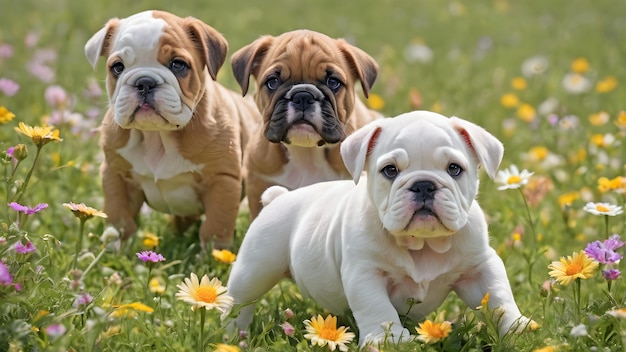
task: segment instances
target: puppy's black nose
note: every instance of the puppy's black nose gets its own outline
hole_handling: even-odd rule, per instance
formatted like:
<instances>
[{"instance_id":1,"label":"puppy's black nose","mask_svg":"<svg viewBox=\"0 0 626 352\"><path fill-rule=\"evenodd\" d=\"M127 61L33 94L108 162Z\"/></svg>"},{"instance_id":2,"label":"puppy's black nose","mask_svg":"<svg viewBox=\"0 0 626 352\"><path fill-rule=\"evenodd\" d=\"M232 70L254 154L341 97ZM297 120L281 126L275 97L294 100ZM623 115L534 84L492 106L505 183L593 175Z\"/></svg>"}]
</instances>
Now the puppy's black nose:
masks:
<instances>
[{"instance_id":1,"label":"puppy's black nose","mask_svg":"<svg viewBox=\"0 0 626 352\"><path fill-rule=\"evenodd\" d=\"M434 199L434 195L436 190L436 187L434 183L430 181L419 181L415 183L410 187L411 191L415 192L415 197L419 200L423 200Z\"/></svg>"},{"instance_id":2,"label":"puppy's black nose","mask_svg":"<svg viewBox=\"0 0 626 352\"><path fill-rule=\"evenodd\" d=\"M136 83L136 88L139 93L143 96L146 96L152 89L156 87L156 82L153 78L147 77L143 77L139 79L138 79Z\"/></svg>"},{"instance_id":3,"label":"puppy's black nose","mask_svg":"<svg viewBox=\"0 0 626 352\"><path fill-rule=\"evenodd\" d=\"M315 100L314 95L306 91L300 91L296 93L295 93L292 98L292 102L295 106L296 109L304 111L309 105L313 104Z\"/></svg>"}]
</instances>

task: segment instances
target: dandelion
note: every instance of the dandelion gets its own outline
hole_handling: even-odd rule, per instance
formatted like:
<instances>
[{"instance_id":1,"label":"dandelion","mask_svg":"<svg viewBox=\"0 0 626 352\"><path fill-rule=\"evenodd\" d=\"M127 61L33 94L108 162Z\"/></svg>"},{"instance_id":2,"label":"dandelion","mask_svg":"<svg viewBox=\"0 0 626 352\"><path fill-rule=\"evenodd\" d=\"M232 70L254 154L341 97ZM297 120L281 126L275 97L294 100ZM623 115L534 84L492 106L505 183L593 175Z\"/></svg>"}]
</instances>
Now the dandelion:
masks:
<instances>
[{"instance_id":1,"label":"dandelion","mask_svg":"<svg viewBox=\"0 0 626 352\"><path fill-rule=\"evenodd\" d=\"M533 172L529 172L525 169L520 173L516 165L511 165L509 169L502 170L498 171L495 181L498 183L502 184L502 186L498 187L498 190L515 189L519 188L527 184L530 178L534 174Z\"/></svg>"},{"instance_id":2,"label":"dandelion","mask_svg":"<svg viewBox=\"0 0 626 352\"><path fill-rule=\"evenodd\" d=\"M21 205L15 202L12 202L8 204L13 210L23 213L27 215L31 215L41 211L47 208L48 204L44 203L40 203L33 207L32 208L27 206Z\"/></svg>"},{"instance_id":3,"label":"dandelion","mask_svg":"<svg viewBox=\"0 0 626 352\"><path fill-rule=\"evenodd\" d=\"M613 76L607 76L607 77L597 82L596 86L595 88L598 93L607 93L612 91L617 87L618 83L617 79Z\"/></svg>"},{"instance_id":4,"label":"dandelion","mask_svg":"<svg viewBox=\"0 0 626 352\"><path fill-rule=\"evenodd\" d=\"M451 326L451 322L447 321L444 321L440 323L437 323L430 320L426 320L417 327L416 328L418 335L417 339L427 344L433 344L440 341L445 338L450 334L452 328Z\"/></svg>"},{"instance_id":5,"label":"dandelion","mask_svg":"<svg viewBox=\"0 0 626 352\"><path fill-rule=\"evenodd\" d=\"M525 103L519 105L516 113L519 118L528 123L532 122L536 119L537 115L535 108L532 105Z\"/></svg>"},{"instance_id":6,"label":"dandelion","mask_svg":"<svg viewBox=\"0 0 626 352\"><path fill-rule=\"evenodd\" d=\"M40 147L52 141L63 141L59 137L59 131L52 126L44 126L46 127L35 126L33 127L20 122L19 127L15 127L16 131L26 136L31 138L34 144Z\"/></svg>"},{"instance_id":7,"label":"dandelion","mask_svg":"<svg viewBox=\"0 0 626 352\"><path fill-rule=\"evenodd\" d=\"M224 263L229 264L233 263L236 259L236 255L230 251L226 249L220 250L216 250L216 249L212 251L212 256L218 261Z\"/></svg>"},{"instance_id":8,"label":"dandelion","mask_svg":"<svg viewBox=\"0 0 626 352\"><path fill-rule=\"evenodd\" d=\"M27 254L35 251L36 249L34 245L31 241L27 241L26 244L22 244L21 242L17 242L13 247L16 253L23 254Z\"/></svg>"},{"instance_id":9,"label":"dandelion","mask_svg":"<svg viewBox=\"0 0 626 352\"><path fill-rule=\"evenodd\" d=\"M346 344L350 343L354 338L356 334L347 331L349 327L342 327L337 328L337 318L329 314L325 319L320 314L304 321L305 326L307 333L303 336L310 341L313 346L317 345L323 347L327 345L330 350L333 351L337 348L341 351L348 351Z\"/></svg>"},{"instance_id":10,"label":"dandelion","mask_svg":"<svg viewBox=\"0 0 626 352\"><path fill-rule=\"evenodd\" d=\"M524 90L527 88L527 84L526 80L522 77L516 77L512 79L511 83L511 87L516 90Z\"/></svg>"},{"instance_id":11,"label":"dandelion","mask_svg":"<svg viewBox=\"0 0 626 352\"><path fill-rule=\"evenodd\" d=\"M0 104L0 124L5 124L11 121L15 118L15 114L10 111L4 106L1 106Z\"/></svg>"},{"instance_id":12,"label":"dandelion","mask_svg":"<svg viewBox=\"0 0 626 352\"><path fill-rule=\"evenodd\" d=\"M376 110L380 110L384 108L385 104L385 102L383 98L379 95L371 92L367 101L368 104L371 109Z\"/></svg>"}]
</instances>

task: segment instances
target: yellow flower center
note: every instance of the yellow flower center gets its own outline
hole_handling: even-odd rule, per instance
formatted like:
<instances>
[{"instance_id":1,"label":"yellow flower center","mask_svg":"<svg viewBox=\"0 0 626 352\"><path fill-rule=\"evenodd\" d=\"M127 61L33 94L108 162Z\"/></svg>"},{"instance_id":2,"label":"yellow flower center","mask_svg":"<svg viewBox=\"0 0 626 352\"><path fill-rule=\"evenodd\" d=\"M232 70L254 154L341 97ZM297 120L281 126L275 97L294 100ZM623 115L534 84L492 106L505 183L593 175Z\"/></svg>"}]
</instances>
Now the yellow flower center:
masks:
<instances>
[{"instance_id":1,"label":"yellow flower center","mask_svg":"<svg viewBox=\"0 0 626 352\"><path fill-rule=\"evenodd\" d=\"M596 210L600 212L609 212L610 210L609 208L601 204L596 204Z\"/></svg>"},{"instance_id":2,"label":"yellow flower center","mask_svg":"<svg viewBox=\"0 0 626 352\"><path fill-rule=\"evenodd\" d=\"M212 287L208 287L202 286L204 287L199 287L196 292L196 300L199 301L207 303L213 303L215 302L217 297L217 293L215 289Z\"/></svg>"},{"instance_id":3,"label":"yellow flower center","mask_svg":"<svg viewBox=\"0 0 626 352\"><path fill-rule=\"evenodd\" d=\"M327 340L331 341L335 341L338 339L339 335L338 331L336 329L324 327L319 333L320 337Z\"/></svg>"},{"instance_id":4,"label":"yellow flower center","mask_svg":"<svg viewBox=\"0 0 626 352\"><path fill-rule=\"evenodd\" d=\"M508 184L515 184L521 182L521 177L516 175L513 175L509 177L507 181Z\"/></svg>"},{"instance_id":5,"label":"yellow flower center","mask_svg":"<svg viewBox=\"0 0 626 352\"><path fill-rule=\"evenodd\" d=\"M579 273L582 272L583 268L581 264L577 263L570 263L567 267L565 272L567 276L571 276Z\"/></svg>"}]
</instances>

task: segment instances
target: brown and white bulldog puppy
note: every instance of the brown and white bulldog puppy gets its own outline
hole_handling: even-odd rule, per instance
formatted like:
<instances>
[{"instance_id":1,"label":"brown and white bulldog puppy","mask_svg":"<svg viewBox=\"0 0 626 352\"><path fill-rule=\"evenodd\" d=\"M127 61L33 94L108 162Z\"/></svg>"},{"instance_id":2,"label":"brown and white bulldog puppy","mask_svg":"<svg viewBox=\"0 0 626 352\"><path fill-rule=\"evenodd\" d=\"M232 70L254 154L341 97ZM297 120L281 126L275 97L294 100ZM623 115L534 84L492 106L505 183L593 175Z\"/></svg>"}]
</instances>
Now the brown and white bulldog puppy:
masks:
<instances>
[{"instance_id":1,"label":"brown and white bulldog puppy","mask_svg":"<svg viewBox=\"0 0 626 352\"><path fill-rule=\"evenodd\" d=\"M367 53L341 39L334 39L320 33L308 30L297 30L276 36L264 36L234 53L231 59L232 69L244 95L248 92L250 75L254 76L257 85L255 100L263 119L263 126L252 134L244 160L246 171L246 185L251 217L255 218L261 209L261 195L269 186L278 185L293 189L319 182L340 179L349 179L350 175L344 165L340 155L340 142L357 129L382 115L367 108L356 96L355 85L359 80L366 99L378 74L378 64Z\"/></svg>"},{"instance_id":2,"label":"brown and white bulldog puppy","mask_svg":"<svg viewBox=\"0 0 626 352\"><path fill-rule=\"evenodd\" d=\"M113 18L85 44L86 57L94 68L100 56L106 57L107 76L106 81L109 105L102 124L101 146L105 156L101 171L104 196L104 209L109 219L127 238L137 230L136 217L144 201L155 210L175 215L178 223L188 223L190 218L206 216L198 232L204 249L213 240L214 247L229 247L233 241L234 228L242 192L242 153L249 136L249 129L260 122L260 115L252 99L246 99L215 82L216 76L226 57L228 46L226 39L212 27L193 17L182 18L164 11L145 11L123 19Z\"/></svg>"}]
</instances>

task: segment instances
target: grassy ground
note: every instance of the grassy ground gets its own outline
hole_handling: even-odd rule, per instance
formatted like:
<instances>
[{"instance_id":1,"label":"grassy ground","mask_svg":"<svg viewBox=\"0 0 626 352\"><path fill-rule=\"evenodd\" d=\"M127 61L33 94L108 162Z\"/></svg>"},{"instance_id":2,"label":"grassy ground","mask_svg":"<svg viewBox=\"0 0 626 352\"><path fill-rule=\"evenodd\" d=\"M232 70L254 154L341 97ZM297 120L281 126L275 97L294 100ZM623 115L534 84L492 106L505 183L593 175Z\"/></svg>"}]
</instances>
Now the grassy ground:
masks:
<instances>
[{"instance_id":1,"label":"grassy ground","mask_svg":"<svg viewBox=\"0 0 626 352\"><path fill-rule=\"evenodd\" d=\"M226 35L231 53L263 34L276 34L298 28L308 28L347 39L372 55L382 68L368 103L390 117L417 108L462 117L482 125L505 143L504 169L514 164L535 173L522 189L498 191L496 183L485 178L481 185L481 204L488 215L493 245L505 262L519 308L542 326L536 332L498 337L491 327L489 314L476 314L452 294L437 313L454 324L450 336L433 345L415 342L400 346L382 346L381 350L502 350L531 351L539 349L623 351L626 344L626 321L609 313L626 306L626 288L621 277L608 284L601 274L604 265L581 283L578 297L575 283L563 286L550 280L548 264L585 248L588 243L626 232L625 215L597 216L582 209L587 202L604 202L624 207L624 184L608 186L600 180L626 176L626 112L625 20L626 3L613 1L390 1L204 1L172 2L143 0L95 2L83 1L23 0L4 3L0 15L0 104L16 115L10 122L0 118L0 152L23 142L28 149L28 157L16 167L7 156L0 196L5 204L14 201L24 205L49 204L48 208L33 215L20 215L10 207L0 206L0 259L12 275L12 284L0 284L0 351L61 350L194 350L198 347L200 317L189 310L189 304L175 300L176 286L192 273L227 280L229 265L199 252L196 229L176 235L164 215L147 211L141 214L141 235L154 234L160 239L155 249L168 259L150 269L133 254L145 248L140 235L119 251L111 251L100 240L106 224L98 217L86 221L83 233L78 219L61 204L75 201L100 209L103 200L97 171L101 159L95 129L106 105L103 82L105 74L102 62L94 72L83 55L83 45L110 17L124 17L144 9L157 8L202 19ZM304 337L303 321L325 311L301 296L290 282L282 282L260 303L251 333L246 337L228 335L215 315L208 314L202 345L209 351L221 342L249 350L315 350ZM39 126L53 121L63 141L46 144L35 163L36 145L13 129L21 122ZM221 69L218 81L237 90L229 65ZM238 222L237 243L243 238L249 221L244 210ZM44 98L62 88L69 98L56 103ZM149 278L157 278L165 292L156 293L146 288ZM77 266L81 273L71 271L80 234L84 234ZM15 244L31 241L36 251L18 254ZM348 313L338 319L356 333L356 326ZM287 321L295 327L294 336L288 336L280 325ZM124 311L118 305L142 302L147 308L136 305ZM85 304L75 301L87 293L93 299ZM295 315L287 320L284 310L292 310ZM10 91L11 82L20 86L15 93ZM406 322L411 328L421 322Z\"/></svg>"}]
</instances>

